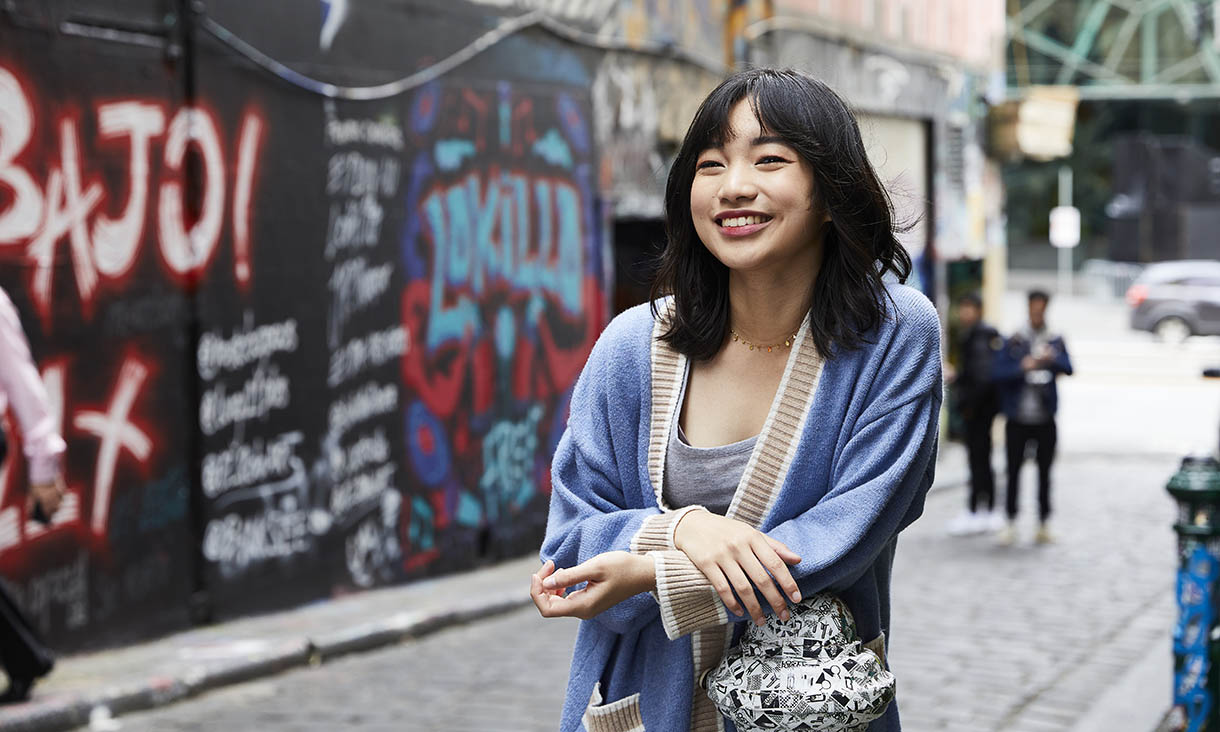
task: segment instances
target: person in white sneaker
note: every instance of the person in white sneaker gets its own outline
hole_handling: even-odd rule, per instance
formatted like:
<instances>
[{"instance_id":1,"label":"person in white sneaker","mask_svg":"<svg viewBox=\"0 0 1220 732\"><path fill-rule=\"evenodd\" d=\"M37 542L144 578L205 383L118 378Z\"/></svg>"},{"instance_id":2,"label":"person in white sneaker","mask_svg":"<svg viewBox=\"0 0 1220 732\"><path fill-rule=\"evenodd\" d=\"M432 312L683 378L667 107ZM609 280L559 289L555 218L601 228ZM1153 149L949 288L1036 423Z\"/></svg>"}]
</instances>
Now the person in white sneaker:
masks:
<instances>
[{"instance_id":1,"label":"person in white sneaker","mask_svg":"<svg viewBox=\"0 0 1220 732\"><path fill-rule=\"evenodd\" d=\"M1015 521L1018 514L1019 476L1028 443L1033 442L1038 467L1039 527L1035 537L1036 543L1045 544L1054 541L1048 523L1051 512L1051 492L1050 473L1055 453L1057 434L1055 418L1058 403L1056 381L1059 374L1072 375L1073 369L1063 338L1048 329L1044 318L1050 295L1040 289L1028 294L1029 323L1010 338L995 359L994 373L999 389L1002 409L1007 419L1006 432L1007 479L1006 506L1008 525L1000 536L1001 543L1012 544L1016 537Z\"/></svg>"},{"instance_id":2,"label":"person in white sneaker","mask_svg":"<svg viewBox=\"0 0 1220 732\"><path fill-rule=\"evenodd\" d=\"M1003 528L1003 517L995 512L995 480L991 462L992 448L992 426L999 409L998 395L992 374L994 355L1002 349L1004 342L998 331L982 320L982 300L976 293L967 293L957 300L957 317L958 325L957 352L958 367L950 378L968 455L970 486L965 512L949 523L947 531L952 537L984 533Z\"/></svg>"}]
</instances>

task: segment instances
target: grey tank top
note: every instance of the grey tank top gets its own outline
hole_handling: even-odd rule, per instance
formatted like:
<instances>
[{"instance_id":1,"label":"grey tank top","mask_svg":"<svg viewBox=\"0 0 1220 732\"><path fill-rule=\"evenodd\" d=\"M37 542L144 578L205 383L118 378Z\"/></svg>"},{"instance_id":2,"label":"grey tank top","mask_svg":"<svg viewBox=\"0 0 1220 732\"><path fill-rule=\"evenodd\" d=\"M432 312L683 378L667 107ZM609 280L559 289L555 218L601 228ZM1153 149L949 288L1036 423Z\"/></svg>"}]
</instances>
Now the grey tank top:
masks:
<instances>
[{"instance_id":1,"label":"grey tank top","mask_svg":"<svg viewBox=\"0 0 1220 732\"><path fill-rule=\"evenodd\" d=\"M662 496L669 508L679 508L695 504L702 505L712 512L724 515L728 510L757 440L757 436L726 445L708 448L693 447L687 443L679 423L675 420L667 446ZM689 365L678 401L678 415L681 414L689 372Z\"/></svg>"}]
</instances>

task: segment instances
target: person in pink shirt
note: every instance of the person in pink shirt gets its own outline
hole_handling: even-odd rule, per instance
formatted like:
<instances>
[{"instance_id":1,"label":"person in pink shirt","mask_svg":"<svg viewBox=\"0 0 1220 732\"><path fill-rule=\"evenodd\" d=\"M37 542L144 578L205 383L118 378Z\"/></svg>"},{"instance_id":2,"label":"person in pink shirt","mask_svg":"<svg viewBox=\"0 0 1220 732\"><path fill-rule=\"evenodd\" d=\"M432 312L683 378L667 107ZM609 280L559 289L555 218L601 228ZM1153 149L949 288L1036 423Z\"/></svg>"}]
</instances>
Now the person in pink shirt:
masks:
<instances>
[{"instance_id":1,"label":"person in pink shirt","mask_svg":"<svg viewBox=\"0 0 1220 732\"><path fill-rule=\"evenodd\" d=\"M7 294L0 288L0 413L7 406L15 416L28 469L29 490L26 507L32 518L46 523L59 507L66 491L62 475L62 462L65 446L55 415L51 411L46 391L34 362L16 310ZM9 688L0 695L0 704L26 701L36 679L51 671L54 663L53 656L5 589L0 584L0 661L9 679Z\"/></svg>"}]
</instances>

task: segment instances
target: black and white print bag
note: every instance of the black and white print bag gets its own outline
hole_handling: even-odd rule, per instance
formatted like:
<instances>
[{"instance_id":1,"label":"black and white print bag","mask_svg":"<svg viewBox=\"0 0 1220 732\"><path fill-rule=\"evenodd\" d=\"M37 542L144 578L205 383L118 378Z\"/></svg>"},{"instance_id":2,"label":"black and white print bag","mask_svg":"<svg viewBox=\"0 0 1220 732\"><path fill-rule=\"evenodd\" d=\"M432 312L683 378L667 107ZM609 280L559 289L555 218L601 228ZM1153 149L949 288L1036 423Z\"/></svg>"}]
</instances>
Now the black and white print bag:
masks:
<instances>
[{"instance_id":1,"label":"black and white print bag","mask_svg":"<svg viewBox=\"0 0 1220 732\"><path fill-rule=\"evenodd\" d=\"M783 732L863 732L869 723L883 715L895 694L895 678L884 666L879 656L860 643L853 616L845 604L832 594L819 593L794 606L787 623L771 615L762 627L750 623L740 642L701 680L704 688L721 713L734 722L740 732L763 730Z\"/></svg>"}]
</instances>

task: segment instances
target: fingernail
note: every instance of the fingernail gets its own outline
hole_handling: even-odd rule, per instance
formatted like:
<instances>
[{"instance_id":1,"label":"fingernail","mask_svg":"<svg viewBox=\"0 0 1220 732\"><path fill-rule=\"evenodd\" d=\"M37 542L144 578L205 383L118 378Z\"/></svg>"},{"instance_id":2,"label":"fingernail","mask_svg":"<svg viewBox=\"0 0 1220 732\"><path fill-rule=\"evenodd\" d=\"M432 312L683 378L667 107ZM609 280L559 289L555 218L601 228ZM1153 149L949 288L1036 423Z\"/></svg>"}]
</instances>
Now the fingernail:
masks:
<instances>
[{"instance_id":1,"label":"fingernail","mask_svg":"<svg viewBox=\"0 0 1220 732\"><path fill-rule=\"evenodd\" d=\"M760 618L755 621L757 626L763 626L765 623L765 618Z\"/></svg>"},{"instance_id":2,"label":"fingernail","mask_svg":"<svg viewBox=\"0 0 1220 732\"><path fill-rule=\"evenodd\" d=\"M801 599L801 595L799 591L793 593L792 598L794 602L800 602L802 598Z\"/></svg>"},{"instance_id":3,"label":"fingernail","mask_svg":"<svg viewBox=\"0 0 1220 732\"><path fill-rule=\"evenodd\" d=\"M790 618L790 614L787 610L781 611L780 617L783 622L788 622Z\"/></svg>"},{"instance_id":4,"label":"fingernail","mask_svg":"<svg viewBox=\"0 0 1220 732\"><path fill-rule=\"evenodd\" d=\"M556 580L552 577L547 577L542 583L545 588L552 589L556 586Z\"/></svg>"}]
</instances>

